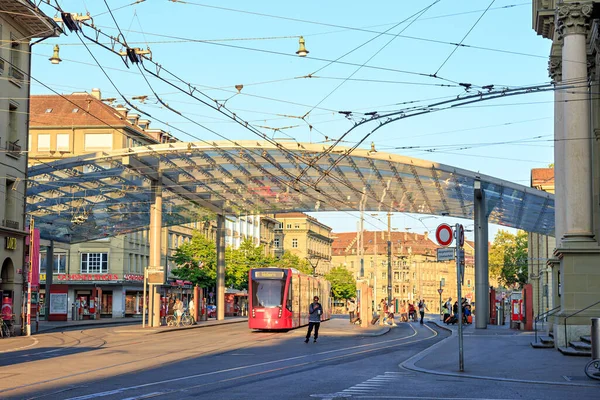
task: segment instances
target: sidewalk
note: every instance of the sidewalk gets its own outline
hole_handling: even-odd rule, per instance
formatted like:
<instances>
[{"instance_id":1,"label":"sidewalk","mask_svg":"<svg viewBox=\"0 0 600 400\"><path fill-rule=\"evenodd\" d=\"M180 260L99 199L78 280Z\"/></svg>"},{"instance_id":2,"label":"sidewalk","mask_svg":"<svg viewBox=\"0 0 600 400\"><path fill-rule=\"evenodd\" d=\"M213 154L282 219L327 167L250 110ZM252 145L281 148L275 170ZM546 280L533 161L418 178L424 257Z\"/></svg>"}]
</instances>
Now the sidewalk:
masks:
<instances>
[{"instance_id":1,"label":"sidewalk","mask_svg":"<svg viewBox=\"0 0 600 400\"><path fill-rule=\"evenodd\" d=\"M464 372L459 371L458 325L445 325L440 321L429 318L428 323L451 331L452 335L401 364L399 366L416 371L431 374L503 381L550 385L568 385L600 387L600 381L595 381L585 376L584 367L590 359L586 357L571 357L563 355L556 349L535 349L530 346L534 333L510 329L508 324L502 326L488 325L487 329L476 329L474 323L463 327L463 356Z\"/></svg>"}]
</instances>

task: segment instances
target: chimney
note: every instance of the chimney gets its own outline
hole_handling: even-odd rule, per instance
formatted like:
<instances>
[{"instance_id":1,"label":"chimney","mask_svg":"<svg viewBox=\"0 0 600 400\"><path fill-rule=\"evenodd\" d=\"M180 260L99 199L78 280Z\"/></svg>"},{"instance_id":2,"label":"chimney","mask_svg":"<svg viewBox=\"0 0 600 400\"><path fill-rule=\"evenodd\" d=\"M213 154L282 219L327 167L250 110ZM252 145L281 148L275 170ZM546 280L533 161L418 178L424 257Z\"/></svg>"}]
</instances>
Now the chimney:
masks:
<instances>
[{"instance_id":1,"label":"chimney","mask_svg":"<svg viewBox=\"0 0 600 400\"><path fill-rule=\"evenodd\" d=\"M128 113L128 109L124 106L120 104L115 107L115 111L117 111L122 117L126 118Z\"/></svg>"},{"instance_id":2,"label":"chimney","mask_svg":"<svg viewBox=\"0 0 600 400\"><path fill-rule=\"evenodd\" d=\"M404 242L407 242L408 240L408 235L406 231L405 230L403 237L404 235Z\"/></svg>"},{"instance_id":3,"label":"chimney","mask_svg":"<svg viewBox=\"0 0 600 400\"><path fill-rule=\"evenodd\" d=\"M424 234L424 239L427 240L428 240L428 231L425 231Z\"/></svg>"},{"instance_id":4,"label":"chimney","mask_svg":"<svg viewBox=\"0 0 600 400\"><path fill-rule=\"evenodd\" d=\"M93 88L91 92L92 97L93 97L98 100L101 100L101 92L99 88Z\"/></svg>"}]
</instances>

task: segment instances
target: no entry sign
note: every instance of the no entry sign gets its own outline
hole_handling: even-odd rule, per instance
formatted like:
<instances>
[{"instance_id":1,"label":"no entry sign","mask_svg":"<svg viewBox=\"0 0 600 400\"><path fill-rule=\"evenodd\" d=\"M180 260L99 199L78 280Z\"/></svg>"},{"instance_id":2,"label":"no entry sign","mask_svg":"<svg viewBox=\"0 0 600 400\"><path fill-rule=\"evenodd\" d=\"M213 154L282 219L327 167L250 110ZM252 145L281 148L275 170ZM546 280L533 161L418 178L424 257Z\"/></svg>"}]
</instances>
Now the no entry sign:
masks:
<instances>
[{"instance_id":1,"label":"no entry sign","mask_svg":"<svg viewBox=\"0 0 600 400\"><path fill-rule=\"evenodd\" d=\"M436 232L436 239L439 245L442 246L446 247L448 246L452 243L453 239L453 232L451 227L447 224L441 224L437 227Z\"/></svg>"}]
</instances>

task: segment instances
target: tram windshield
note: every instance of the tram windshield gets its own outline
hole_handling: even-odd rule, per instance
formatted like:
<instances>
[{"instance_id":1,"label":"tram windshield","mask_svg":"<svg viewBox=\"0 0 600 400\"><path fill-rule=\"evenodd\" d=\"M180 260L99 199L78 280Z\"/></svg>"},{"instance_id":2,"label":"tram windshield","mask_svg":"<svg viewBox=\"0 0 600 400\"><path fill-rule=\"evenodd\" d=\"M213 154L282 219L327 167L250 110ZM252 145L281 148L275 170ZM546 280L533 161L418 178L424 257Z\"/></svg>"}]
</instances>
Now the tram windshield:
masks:
<instances>
[{"instance_id":1,"label":"tram windshield","mask_svg":"<svg viewBox=\"0 0 600 400\"><path fill-rule=\"evenodd\" d=\"M282 271L278 271L281 277L280 279L266 278L260 278L255 275L252 281L252 306L256 308L281 307L285 288L285 275Z\"/></svg>"}]
</instances>

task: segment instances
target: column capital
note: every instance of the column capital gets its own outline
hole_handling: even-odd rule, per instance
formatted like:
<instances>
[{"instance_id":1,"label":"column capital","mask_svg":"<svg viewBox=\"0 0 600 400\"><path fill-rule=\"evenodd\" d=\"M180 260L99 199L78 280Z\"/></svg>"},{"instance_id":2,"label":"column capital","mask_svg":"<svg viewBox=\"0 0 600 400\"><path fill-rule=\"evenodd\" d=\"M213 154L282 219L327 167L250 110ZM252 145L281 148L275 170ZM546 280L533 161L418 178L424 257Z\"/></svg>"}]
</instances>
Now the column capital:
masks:
<instances>
[{"instance_id":1,"label":"column capital","mask_svg":"<svg viewBox=\"0 0 600 400\"><path fill-rule=\"evenodd\" d=\"M564 3L559 5L556 10L556 32L559 38L571 34L581 34L585 35L589 29L591 16L593 9L593 3L589 2L576 2L572 3Z\"/></svg>"}]
</instances>

